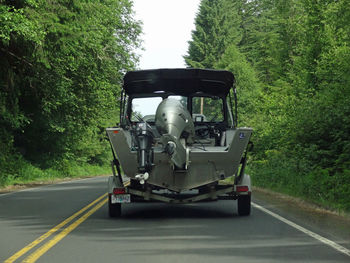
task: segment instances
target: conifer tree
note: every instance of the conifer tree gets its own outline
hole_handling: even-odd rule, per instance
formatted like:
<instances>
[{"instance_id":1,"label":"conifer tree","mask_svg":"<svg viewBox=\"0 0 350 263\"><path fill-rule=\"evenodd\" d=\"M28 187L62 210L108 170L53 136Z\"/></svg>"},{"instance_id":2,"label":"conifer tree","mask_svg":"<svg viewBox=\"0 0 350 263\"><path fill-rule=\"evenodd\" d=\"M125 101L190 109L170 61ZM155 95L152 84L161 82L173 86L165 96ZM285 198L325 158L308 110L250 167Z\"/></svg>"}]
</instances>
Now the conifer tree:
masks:
<instances>
[{"instance_id":1,"label":"conifer tree","mask_svg":"<svg viewBox=\"0 0 350 263\"><path fill-rule=\"evenodd\" d=\"M239 42L241 37L241 33L239 28L240 18L238 14L238 2L226 0L202 0L200 4L198 16L196 16L195 23L196 28L192 33L192 39L189 43L188 55L184 56L186 64L190 67L205 68L213 68L216 62L218 62L228 46Z\"/></svg>"}]
</instances>

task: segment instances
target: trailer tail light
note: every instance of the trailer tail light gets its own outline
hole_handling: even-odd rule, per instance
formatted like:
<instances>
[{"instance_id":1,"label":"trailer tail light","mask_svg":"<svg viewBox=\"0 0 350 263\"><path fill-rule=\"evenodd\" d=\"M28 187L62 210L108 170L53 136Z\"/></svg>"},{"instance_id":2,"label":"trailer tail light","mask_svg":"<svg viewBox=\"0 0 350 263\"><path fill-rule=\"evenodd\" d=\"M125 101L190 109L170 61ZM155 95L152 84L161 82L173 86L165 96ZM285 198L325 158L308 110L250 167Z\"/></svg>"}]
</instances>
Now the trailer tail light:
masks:
<instances>
[{"instance_id":1,"label":"trailer tail light","mask_svg":"<svg viewBox=\"0 0 350 263\"><path fill-rule=\"evenodd\" d=\"M249 190L248 186L236 186L236 192L239 192L237 193L242 192L248 192Z\"/></svg>"},{"instance_id":2,"label":"trailer tail light","mask_svg":"<svg viewBox=\"0 0 350 263\"><path fill-rule=\"evenodd\" d=\"M115 188L114 187L113 192L114 195L125 194L126 192L125 193L125 188Z\"/></svg>"}]
</instances>

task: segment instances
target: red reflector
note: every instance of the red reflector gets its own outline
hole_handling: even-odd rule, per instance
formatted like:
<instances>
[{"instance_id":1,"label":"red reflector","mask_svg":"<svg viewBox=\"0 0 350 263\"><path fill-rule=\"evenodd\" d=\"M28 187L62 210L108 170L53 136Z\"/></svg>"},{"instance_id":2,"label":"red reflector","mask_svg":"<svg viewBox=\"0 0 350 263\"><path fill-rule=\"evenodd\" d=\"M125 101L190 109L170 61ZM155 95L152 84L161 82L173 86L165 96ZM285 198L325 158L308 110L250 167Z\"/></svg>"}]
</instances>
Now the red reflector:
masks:
<instances>
[{"instance_id":1,"label":"red reflector","mask_svg":"<svg viewBox=\"0 0 350 263\"><path fill-rule=\"evenodd\" d=\"M116 195L121 194L125 194L125 188L114 188L113 190L113 194Z\"/></svg>"},{"instance_id":2,"label":"red reflector","mask_svg":"<svg viewBox=\"0 0 350 263\"><path fill-rule=\"evenodd\" d=\"M237 192L248 192L249 190L248 186L237 186L236 189Z\"/></svg>"},{"instance_id":3,"label":"red reflector","mask_svg":"<svg viewBox=\"0 0 350 263\"><path fill-rule=\"evenodd\" d=\"M113 133L117 134L118 132L119 134L119 130L114 130Z\"/></svg>"}]
</instances>

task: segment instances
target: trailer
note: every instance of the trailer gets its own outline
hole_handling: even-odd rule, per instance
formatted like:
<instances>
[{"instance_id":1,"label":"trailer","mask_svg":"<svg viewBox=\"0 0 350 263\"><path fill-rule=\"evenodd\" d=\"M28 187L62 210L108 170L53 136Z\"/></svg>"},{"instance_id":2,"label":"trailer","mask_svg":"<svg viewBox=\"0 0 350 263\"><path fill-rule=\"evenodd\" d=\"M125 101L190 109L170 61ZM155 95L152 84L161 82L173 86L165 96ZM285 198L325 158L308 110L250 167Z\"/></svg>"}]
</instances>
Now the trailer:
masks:
<instances>
[{"instance_id":1,"label":"trailer","mask_svg":"<svg viewBox=\"0 0 350 263\"><path fill-rule=\"evenodd\" d=\"M113 175L108 178L108 208L110 217L120 217L122 213L122 206L135 202L161 202L181 204L204 201L229 200L237 200L238 215L249 215L251 210L251 181L249 175L244 173L248 154L252 147L251 141L252 129L247 127L237 127L237 99L234 76L230 71L202 69L156 69L127 72L125 76L120 98L120 124L115 127L107 128L106 131L113 155L113 159L111 163Z\"/></svg>"}]
</instances>

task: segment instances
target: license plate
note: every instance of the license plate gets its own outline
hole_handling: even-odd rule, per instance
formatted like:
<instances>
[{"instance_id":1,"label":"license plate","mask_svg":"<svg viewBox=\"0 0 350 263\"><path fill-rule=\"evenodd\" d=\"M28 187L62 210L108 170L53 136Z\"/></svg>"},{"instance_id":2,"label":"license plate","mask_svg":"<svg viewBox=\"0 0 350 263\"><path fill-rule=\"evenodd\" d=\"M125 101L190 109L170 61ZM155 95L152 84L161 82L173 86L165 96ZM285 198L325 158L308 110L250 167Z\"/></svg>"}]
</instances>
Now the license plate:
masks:
<instances>
[{"instance_id":1,"label":"license plate","mask_svg":"<svg viewBox=\"0 0 350 263\"><path fill-rule=\"evenodd\" d=\"M111 195L111 202L112 204L117 203L128 203L132 202L130 200L130 194L121 194L119 195Z\"/></svg>"}]
</instances>

